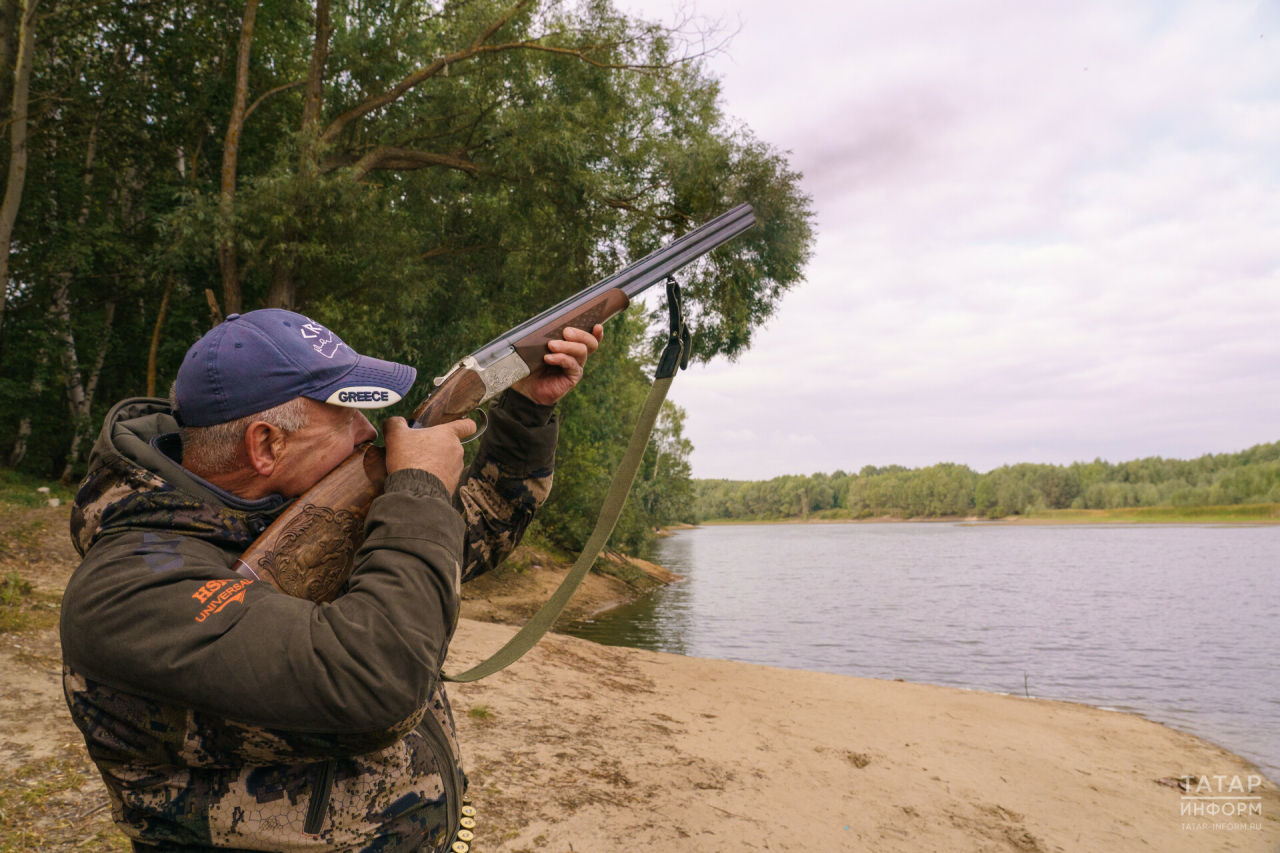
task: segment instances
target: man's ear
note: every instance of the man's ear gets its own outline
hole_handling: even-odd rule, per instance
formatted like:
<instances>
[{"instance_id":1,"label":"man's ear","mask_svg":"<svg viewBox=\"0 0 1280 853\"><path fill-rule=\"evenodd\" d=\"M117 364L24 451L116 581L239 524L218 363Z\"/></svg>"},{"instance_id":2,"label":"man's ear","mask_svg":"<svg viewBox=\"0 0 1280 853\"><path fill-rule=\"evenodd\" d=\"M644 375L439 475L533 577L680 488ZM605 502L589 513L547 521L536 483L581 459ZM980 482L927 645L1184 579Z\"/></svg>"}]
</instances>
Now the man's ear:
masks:
<instances>
[{"instance_id":1,"label":"man's ear","mask_svg":"<svg viewBox=\"0 0 1280 853\"><path fill-rule=\"evenodd\" d=\"M279 428L262 421L255 421L247 428L244 441L250 464L259 476L270 477L282 459L285 445L285 432Z\"/></svg>"}]
</instances>

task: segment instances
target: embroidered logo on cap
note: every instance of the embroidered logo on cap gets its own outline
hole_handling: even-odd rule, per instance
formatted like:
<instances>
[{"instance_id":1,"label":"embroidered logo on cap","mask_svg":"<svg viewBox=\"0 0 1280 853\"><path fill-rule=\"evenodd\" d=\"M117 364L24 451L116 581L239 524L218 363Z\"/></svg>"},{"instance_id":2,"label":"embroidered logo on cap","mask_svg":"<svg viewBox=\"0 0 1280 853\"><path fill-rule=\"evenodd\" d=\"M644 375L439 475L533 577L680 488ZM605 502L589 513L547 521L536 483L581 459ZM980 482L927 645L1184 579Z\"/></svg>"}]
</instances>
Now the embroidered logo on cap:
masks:
<instances>
[{"instance_id":1,"label":"embroidered logo on cap","mask_svg":"<svg viewBox=\"0 0 1280 853\"><path fill-rule=\"evenodd\" d=\"M299 330L303 337L309 340L316 340L312 348L324 357L332 359L339 348L345 345L331 331L313 321L309 321L306 325L301 326Z\"/></svg>"}]
</instances>

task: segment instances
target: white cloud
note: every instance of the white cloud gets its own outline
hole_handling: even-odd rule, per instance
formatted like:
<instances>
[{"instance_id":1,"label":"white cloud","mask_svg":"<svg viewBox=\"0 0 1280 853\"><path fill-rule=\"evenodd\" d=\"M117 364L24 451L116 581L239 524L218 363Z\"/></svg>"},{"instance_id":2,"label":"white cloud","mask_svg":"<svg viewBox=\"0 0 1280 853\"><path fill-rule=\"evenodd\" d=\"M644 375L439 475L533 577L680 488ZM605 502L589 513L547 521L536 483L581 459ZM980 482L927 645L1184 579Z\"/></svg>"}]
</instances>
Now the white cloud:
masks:
<instances>
[{"instance_id":1,"label":"white cloud","mask_svg":"<svg viewBox=\"0 0 1280 853\"><path fill-rule=\"evenodd\" d=\"M714 68L723 78L728 110L773 144L790 151L818 208L819 240L807 283L785 298L779 314L738 364L701 367L677 379L671 397L688 409L696 475L754 478L874 464L958 461L983 469L1006 462L1186 455L1232 450L1280 438L1280 161L1280 12L1246 3L930 3L788 4L700 0L700 13L742 18L742 31ZM653 4L646 15L669 18L668 4Z\"/></svg>"}]
</instances>

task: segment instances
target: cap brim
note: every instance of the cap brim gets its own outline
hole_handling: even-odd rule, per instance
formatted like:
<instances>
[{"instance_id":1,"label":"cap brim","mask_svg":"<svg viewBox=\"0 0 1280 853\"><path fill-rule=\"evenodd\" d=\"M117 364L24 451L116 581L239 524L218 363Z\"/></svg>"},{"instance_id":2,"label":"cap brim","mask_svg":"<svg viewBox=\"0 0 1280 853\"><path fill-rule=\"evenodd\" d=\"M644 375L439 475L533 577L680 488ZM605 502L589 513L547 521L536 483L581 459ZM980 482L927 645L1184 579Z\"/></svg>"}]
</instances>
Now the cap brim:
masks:
<instances>
[{"instance_id":1,"label":"cap brim","mask_svg":"<svg viewBox=\"0 0 1280 853\"><path fill-rule=\"evenodd\" d=\"M347 407L369 409L383 408L398 402L411 390L416 378L416 369L410 366L360 355L355 365L338 381L320 389L310 397L330 404Z\"/></svg>"}]
</instances>

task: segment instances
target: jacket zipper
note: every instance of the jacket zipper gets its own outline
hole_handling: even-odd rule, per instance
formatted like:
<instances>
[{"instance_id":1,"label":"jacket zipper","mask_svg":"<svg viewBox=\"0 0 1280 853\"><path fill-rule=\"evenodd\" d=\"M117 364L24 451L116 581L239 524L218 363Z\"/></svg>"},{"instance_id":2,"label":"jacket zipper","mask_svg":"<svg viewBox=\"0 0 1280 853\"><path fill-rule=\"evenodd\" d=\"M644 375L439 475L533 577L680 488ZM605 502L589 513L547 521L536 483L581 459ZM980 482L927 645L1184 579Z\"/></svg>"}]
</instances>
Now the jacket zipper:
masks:
<instances>
[{"instance_id":1,"label":"jacket zipper","mask_svg":"<svg viewBox=\"0 0 1280 853\"><path fill-rule=\"evenodd\" d=\"M446 839L446 846L454 840L460 825L460 798L457 766L443 728L429 707L421 721L428 731L426 739L430 746L441 774L445 795L445 805L448 829Z\"/></svg>"},{"instance_id":2,"label":"jacket zipper","mask_svg":"<svg viewBox=\"0 0 1280 853\"><path fill-rule=\"evenodd\" d=\"M336 760L331 759L321 765L313 789L303 829L304 834L314 836L319 835L324 823L327 812L332 790L336 768Z\"/></svg>"}]
</instances>

